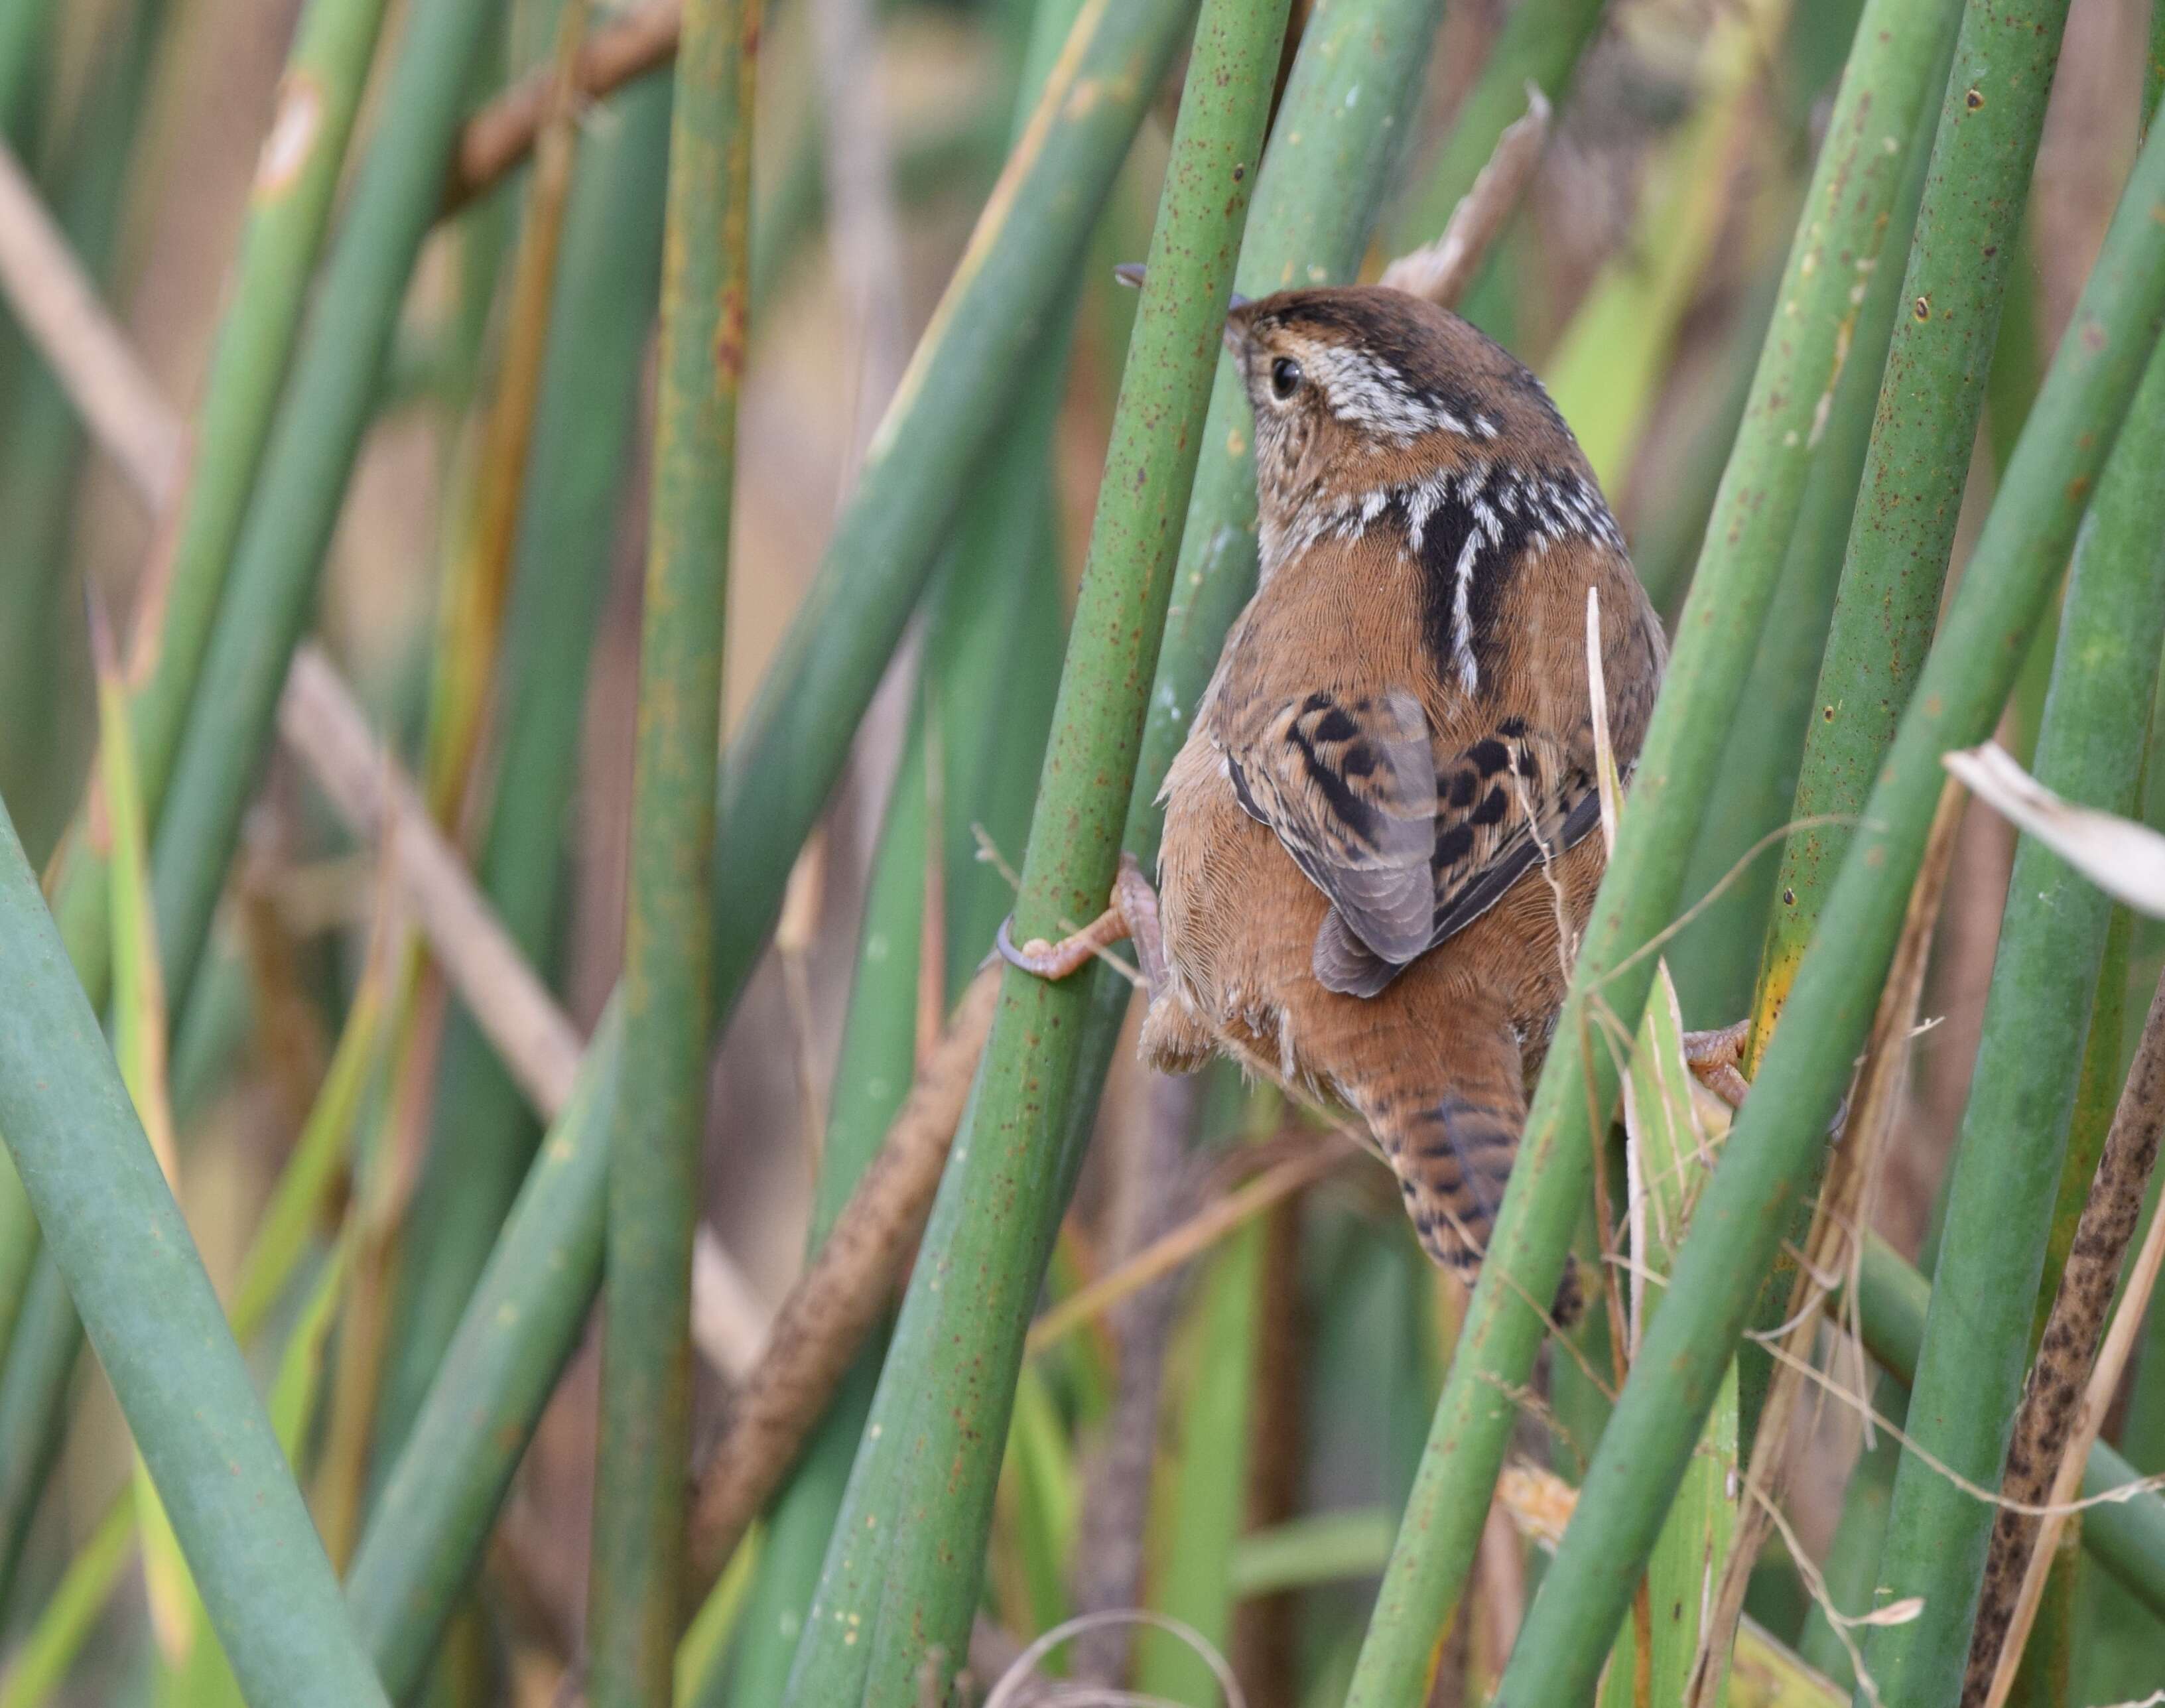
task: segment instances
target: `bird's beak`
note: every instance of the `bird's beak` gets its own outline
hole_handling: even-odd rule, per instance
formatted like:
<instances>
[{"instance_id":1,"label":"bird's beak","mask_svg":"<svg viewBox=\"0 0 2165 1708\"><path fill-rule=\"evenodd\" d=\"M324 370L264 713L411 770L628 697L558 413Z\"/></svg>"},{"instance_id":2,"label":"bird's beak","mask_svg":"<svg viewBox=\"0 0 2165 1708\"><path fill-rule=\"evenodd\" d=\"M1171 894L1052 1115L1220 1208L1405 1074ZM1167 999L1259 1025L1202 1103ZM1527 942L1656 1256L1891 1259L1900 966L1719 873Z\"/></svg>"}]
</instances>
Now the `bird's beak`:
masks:
<instances>
[{"instance_id":1,"label":"bird's beak","mask_svg":"<svg viewBox=\"0 0 2165 1708\"><path fill-rule=\"evenodd\" d=\"M1146 269L1142 263L1124 263L1114 266L1114 273L1116 281L1131 288L1140 289L1145 282ZM1237 292L1232 292L1229 300L1229 311L1241 308L1247 305L1251 299Z\"/></svg>"}]
</instances>

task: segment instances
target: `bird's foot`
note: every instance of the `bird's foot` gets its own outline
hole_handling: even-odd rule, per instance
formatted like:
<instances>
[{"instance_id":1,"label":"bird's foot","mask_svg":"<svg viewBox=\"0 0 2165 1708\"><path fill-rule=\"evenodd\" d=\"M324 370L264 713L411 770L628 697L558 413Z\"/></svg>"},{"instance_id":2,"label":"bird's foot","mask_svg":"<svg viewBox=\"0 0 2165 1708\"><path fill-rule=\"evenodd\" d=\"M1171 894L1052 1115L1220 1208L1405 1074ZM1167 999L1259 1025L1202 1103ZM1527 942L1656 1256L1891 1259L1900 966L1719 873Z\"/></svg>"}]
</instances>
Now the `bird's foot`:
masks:
<instances>
[{"instance_id":1,"label":"bird's foot","mask_svg":"<svg viewBox=\"0 0 2165 1708\"><path fill-rule=\"evenodd\" d=\"M1752 1023L1748 1019L1717 1030L1684 1033L1683 1041L1685 1062L1700 1082L1736 1110L1742 1107L1750 1087L1739 1066Z\"/></svg>"},{"instance_id":2,"label":"bird's foot","mask_svg":"<svg viewBox=\"0 0 2165 1708\"><path fill-rule=\"evenodd\" d=\"M1013 966L1051 981L1066 979L1114 943L1133 940L1145 981L1151 994L1164 988L1166 968L1157 894L1132 855L1122 854L1110 905L1098 919L1056 943L1033 938L1019 947L1012 941L1012 916L1001 923L996 941L999 954Z\"/></svg>"}]
</instances>

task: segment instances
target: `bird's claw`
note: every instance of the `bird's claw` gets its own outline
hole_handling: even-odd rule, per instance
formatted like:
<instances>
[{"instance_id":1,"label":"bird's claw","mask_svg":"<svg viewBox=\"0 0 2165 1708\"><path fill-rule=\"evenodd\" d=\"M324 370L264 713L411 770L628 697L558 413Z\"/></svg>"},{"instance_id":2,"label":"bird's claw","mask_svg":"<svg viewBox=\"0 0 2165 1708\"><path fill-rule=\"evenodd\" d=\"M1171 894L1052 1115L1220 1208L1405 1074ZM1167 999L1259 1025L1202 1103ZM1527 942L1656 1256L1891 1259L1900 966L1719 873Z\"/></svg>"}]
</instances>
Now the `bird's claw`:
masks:
<instances>
[{"instance_id":1,"label":"bird's claw","mask_svg":"<svg viewBox=\"0 0 2165 1708\"><path fill-rule=\"evenodd\" d=\"M1133 856L1123 853L1110 906L1092 923L1056 943L1034 938L1018 947L1012 938L1013 915L1003 920L996 935L995 947L1001 958L1021 970L1051 981L1065 980L1114 944L1130 939L1135 941L1146 985L1153 992L1163 986L1165 967L1156 892Z\"/></svg>"},{"instance_id":2,"label":"bird's claw","mask_svg":"<svg viewBox=\"0 0 2165 1708\"><path fill-rule=\"evenodd\" d=\"M1749 1082L1741 1073L1740 1065L1752 1025L1748 1019L1717 1030L1685 1033L1683 1041L1686 1064L1699 1080L1733 1110L1741 1110L1749 1092Z\"/></svg>"}]
</instances>

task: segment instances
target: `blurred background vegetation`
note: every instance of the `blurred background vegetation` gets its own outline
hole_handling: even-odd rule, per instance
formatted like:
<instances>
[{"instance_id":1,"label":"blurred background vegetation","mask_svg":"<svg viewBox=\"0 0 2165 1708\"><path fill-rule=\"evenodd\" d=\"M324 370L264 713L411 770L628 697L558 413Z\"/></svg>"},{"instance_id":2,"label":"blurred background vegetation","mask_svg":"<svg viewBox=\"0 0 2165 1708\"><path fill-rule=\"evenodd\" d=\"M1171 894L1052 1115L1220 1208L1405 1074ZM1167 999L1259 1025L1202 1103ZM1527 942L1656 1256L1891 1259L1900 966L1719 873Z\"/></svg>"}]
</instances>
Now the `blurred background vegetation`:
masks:
<instances>
[{"instance_id":1,"label":"blurred background vegetation","mask_svg":"<svg viewBox=\"0 0 2165 1708\"><path fill-rule=\"evenodd\" d=\"M759 65L740 424L728 575L719 995L698 1205L695 1460L720 1437L809 1238L824 1236L1013 903L1138 303L1112 266L1149 251L1190 49L1178 27L1129 26L1132 64L1171 60L1131 94L1133 143L1101 137L1109 185L1061 276L1030 298L1006 390L912 399L913 434L956 433L947 412L984 416L977 444L919 479L873 440L1077 8L1066 0L768 0ZM603 1025L623 964L672 72L560 109L535 160L440 211L453 123L595 35L656 9L602 0L0 0L0 130L198 454L247 445L197 414L292 49L322 25L322 67L358 103L345 160L315 166L331 198L328 241L293 240L319 296L288 373L284 419L235 456L256 496L200 695L246 697L226 630L251 599L314 634L581 1038ZM394 1478L545 1124L560 1106L505 1068L490 1034L387 920L400 883L312 760L290 739L229 786L247 791L230 866L203 852L203 934L166 983L180 1203L393 1695L555 1703L582 1688L599 1400L598 1335L568 1301L573 1349L529 1443L506 1407L500 1516L486 1473L475 1547L449 1550L445 1595L395 1661L409 1582ZM1226 1657L1251 1705L1345 1700L1467 1299L1425 1262L1386 1173L1320 1155L1319 1123L1222 1068L1192 1084L1146 1074L1125 1038L1072 1147L1040 1310L1051 1312L1198 1217L1181 1263L1066 1316L1024 1352L1003 1455L981 1454L992 1500L972 1651L980 1685L1024 1645L1081 1613L1140 1607ZM1357 15L1407 94L1371 142L1372 187L1318 268L1371 276L1437 233L1532 78L1555 98L1551 139L1521 203L1461 307L1545 380L1587 445L1658 608L1682 609L1863 0L1295 0L1279 88L1302 98L1294 48ZM233 1691L169 1537L147 1516L120 1414L14 1193L0 1216L0 1703L227 1700ZM101 722L87 609L129 614L175 547L166 500L101 446L15 319L0 317L0 792L30 861L56 875ZM1908 187L1683 889L1695 902L1757 850L1667 948L1686 1022L1715 1026L1748 1013L1937 96L1899 143ZM1958 579L2135 161L2153 97L2152 0L2078 0L2051 74L1953 552ZM679 1654L687 1702L856 1699L807 1682L798 1647L833 1528L858 1516L884 1325L842 1381L785 1489L719 1568ZM1850 1405L1806 1402L1788 1529L1767 1542L1730 1700L1840 1700L1854 1658L1815 1597L1869 1604L1896 1448ZM1862 1215L1930 1274L1942 1189L1963 1126L2016 839L2004 820L1973 809L1954 831L1917 1041ZM1488 1700L1604 1402L1557 1372L1522 1420L1430 1701ZM2121 1702L2165 1686L2165 1553L2131 1586L2072 1548L2018 1700ZM2088 1126L2100 1138L2165 956L2165 929L2123 915L2088 1032ZM1220 1700L1191 1644L1157 1629L1089 1631L1047 1664L1179 1703ZM263 497L305 482L303 430L345 409L358 450L349 479L317 480L329 538L319 586L279 567L310 554L264 518ZM2165 1472L2165 1312L2154 1311L2104 1432L2139 1472ZM213 764L221 739L193 730L145 781L159 930L187 937L187 891L155 795ZM2027 762L2045 716L2056 619L2040 625L1999 727ZM800 636L862 620L861 723ZM896 494L950 482L956 501L917 523ZM874 567L920 555L861 594L851 555Z\"/></svg>"}]
</instances>

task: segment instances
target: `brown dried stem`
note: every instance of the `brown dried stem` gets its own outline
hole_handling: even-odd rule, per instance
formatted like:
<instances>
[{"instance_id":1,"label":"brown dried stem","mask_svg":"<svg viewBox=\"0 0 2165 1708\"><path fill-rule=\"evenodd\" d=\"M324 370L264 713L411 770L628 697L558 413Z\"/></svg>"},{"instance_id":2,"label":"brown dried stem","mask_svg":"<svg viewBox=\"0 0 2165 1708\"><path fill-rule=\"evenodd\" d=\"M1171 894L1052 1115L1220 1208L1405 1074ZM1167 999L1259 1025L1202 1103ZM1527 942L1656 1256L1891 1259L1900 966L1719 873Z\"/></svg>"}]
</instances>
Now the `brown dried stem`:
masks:
<instances>
[{"instance_id":1,"label":"brown dried stem","mask_svg":"<svg viewBox=\"0 0 2165 1708\"><path fill-rule=\"evenodd\" d=\"M1528 83L1528 112L1503 131L1489 159L1435 240L1392 261L1378 282L1449 308L1457 303L1494 241L1517 208L1544 152L1551 110L1549 100L1536 85Z\"/></svg>"},{"instance_id":2,"label":"brown dried stem","mask_svg":"<svg viewBox=\"0 0 2165 1708\"><path fill-rule=\"evenodd\" d=\"M692 1521L692 1551L703 1581L725 1561L791 1466L885 1302L924 1226L970 1090L998 999L1000 967L982 968L964 994L945 1035L922 1068L888 1134L828 1238L781 1307L764 1354L747 1379L726 1432L700 1476Z\"/></svg>"},{"instance_id":3,"label":"brown dried stem","mask_svg":"<svg viewBox=\"0 0 2165 1708\"><path fill-rule=\"evenodd\" d=\"M164 399L117 327L14 155L0 145L0 288L29 340L46 358L87 426L155 514L161 513L178 488L189 438L184 424Z\"/></svg>"},{"instance_id":4,"label":"brown dried stem","mask_svg":"<svg viewBox=\"0 0 2165 1708\"><path fill-rule=\"evenodd\" d=\"M1075 1611L1088 1614L1135 1606L1142 1601L1144 1536L1156 1443L1164 1358L1177 1319L1181 1291L1177 1276L1165 1274L1129 1295L1110 1314L1118 1347L1115 1396L1104 1441L1087 1472L1075 1566ZM1178 1226L1194 1194L1187 1164L1198 1099L1195 1080L1154 1075L1148 1089L1146 1117L1140 1142L1130 1149L1120 1184L1119 1259L1128 1260ZM1071 1656L1073 1676L1110 1689L1123 1683L1134 1638L1134 1626L1109 1621L1077 1636Z\"/></svg>"},{"instance_id":5,"label":"brown dried stem","mask_svg":"<svg viewBox=\"0 0 2165 1708\"><path fill-rule=\"evenodd\" d=\"M1242 1187L1217 1200L1114 1269L1077 1291L1034 1322L1025 1340L1026 1355L1034 1357L1068 1332L1142 1287L1179 1268L1249 1220L1327 1176L1359 1152L1353 1144L1320 1136L1306 1152L1275 1164Z\"/></svg>"},{"instance_id":6,"label":"brown dried stem","mask_svg":"<svg viewBox=\"0 0 2165 1708\"><path fill-rule=\"evenodd\" d=\"M549 117L556 81L553 69L545 68L529 76L484 107L466 125L446 192L445 213L454 212L504 178L533 148ZM676 52L682 26L682 0L651 0L591 34L577 57L576 93L582 102L598 99L667 61Z\"/></svg>"},{"instance_id":7,"label":"brown dried stem","mask_svg":"<svg viewBox=\"0 0 2165 1708\"><path fill-rule=\"evenodd\" d=\"M582 1049L581 1040L488 907L443 836L433 826L414 786L384 754L357 705L328 659L313 645L298 651L278 714L282 736L309 768L340 814L358 833L376 841L396 868L429 945L515 1079L544 1115L552 1115L567 1099Z\"/></svg>"},{"instance_id":8,"label":"brown dried stem","mask_svg":"<svg viewBox=\"0 0 2165 1708\"><path fill-rule=\"evenodd\" d=\"M2029 1507L2064 1505L2071 1500L2155 1281L2162 1217L2153 1226L2101 1355L2099 1340L2127 1250L2141 1217L2165 1118L2165 983L2154 998L2104 1147L2014 1426L2002 1489L2004 1499ZM2064 1516L2044 1517L2003 1505L1994 1523L1962 1695L1963 1708L2005 1701Z\"/></svg>"}]
</instances>

